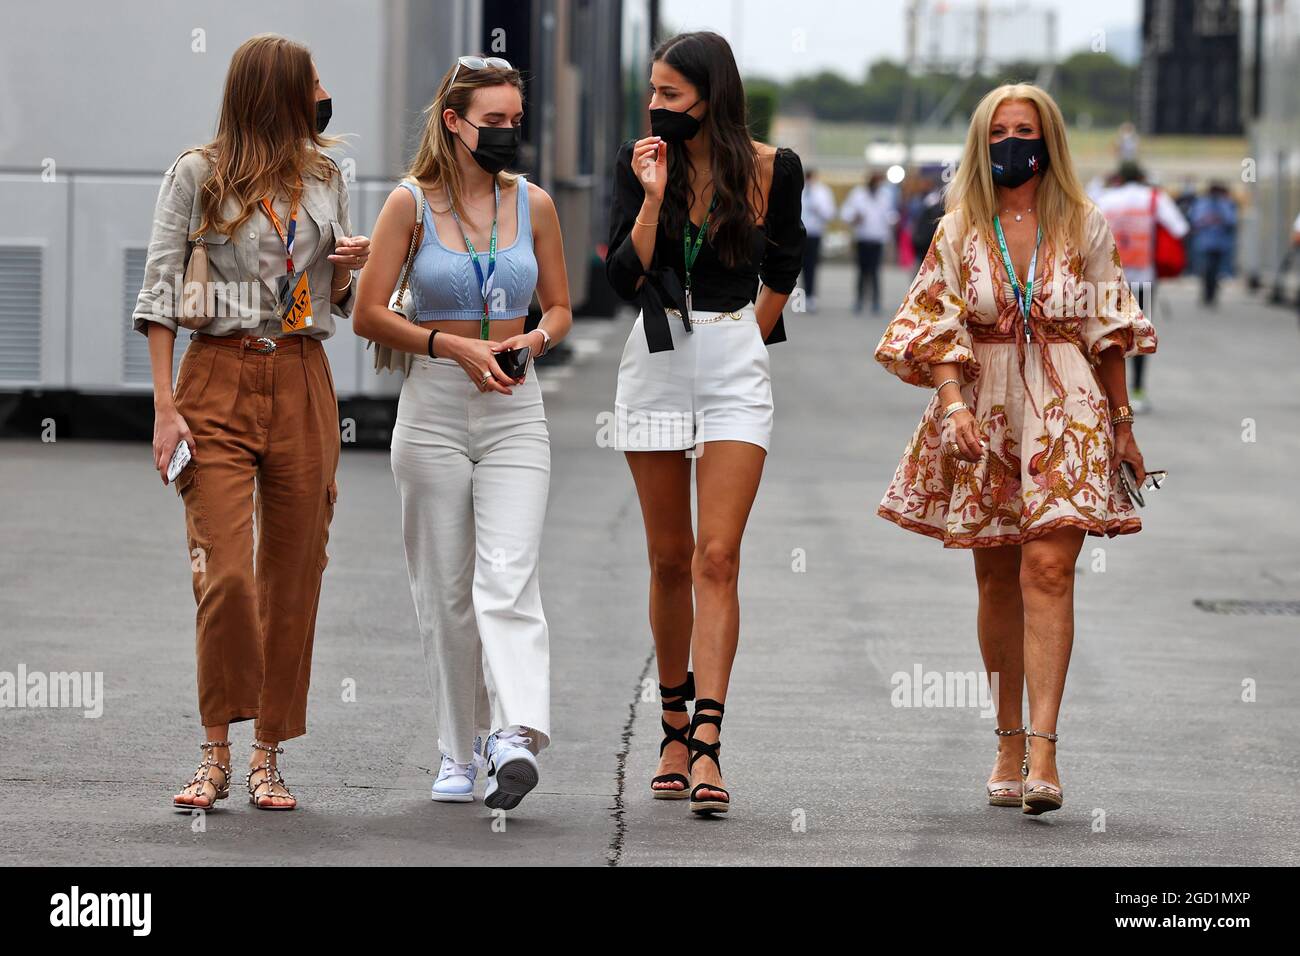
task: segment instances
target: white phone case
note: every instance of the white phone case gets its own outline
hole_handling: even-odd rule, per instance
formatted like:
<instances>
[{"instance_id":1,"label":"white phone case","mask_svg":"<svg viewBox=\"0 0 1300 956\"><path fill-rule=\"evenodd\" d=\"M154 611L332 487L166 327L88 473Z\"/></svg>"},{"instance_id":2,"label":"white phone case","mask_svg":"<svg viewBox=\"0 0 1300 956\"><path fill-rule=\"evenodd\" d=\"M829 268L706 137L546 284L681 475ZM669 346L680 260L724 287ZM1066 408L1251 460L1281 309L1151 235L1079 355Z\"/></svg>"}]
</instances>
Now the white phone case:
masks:
<instances>
[{"instance_id":1,"label":"white phone case","mask_svg":"<svg viewBox=\"0 0 1300 956\"><path fill-rule=\"evenodd\" d=\"M181 441L176 448L167 469L168 483L174 482L176 478L192 459L187 441Z\"/></svg>"}]
</instances>

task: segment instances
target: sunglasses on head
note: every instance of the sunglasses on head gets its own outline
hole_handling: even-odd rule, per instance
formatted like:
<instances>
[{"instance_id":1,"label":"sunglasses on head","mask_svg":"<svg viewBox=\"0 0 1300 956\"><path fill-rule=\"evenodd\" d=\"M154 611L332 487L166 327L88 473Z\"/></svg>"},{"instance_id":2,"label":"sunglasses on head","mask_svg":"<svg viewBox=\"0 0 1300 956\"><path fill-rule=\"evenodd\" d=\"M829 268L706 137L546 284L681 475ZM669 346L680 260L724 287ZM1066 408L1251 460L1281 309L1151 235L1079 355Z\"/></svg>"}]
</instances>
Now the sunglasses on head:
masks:
<instances>
[{"instance_id":1,"label":"sunglasses on head","mask_svg":"<svg viewBox=\"0 0 1300 956\"><path fill-rule=\"evenodd\" d=\"M480 70L490 67L503 70L512 70L513 68L509 61L499 57L481 57L473 55L460 56L448 86L448 90L453 85L460 68L463 66L470 70Z\"/></svg>"}]
</instances>

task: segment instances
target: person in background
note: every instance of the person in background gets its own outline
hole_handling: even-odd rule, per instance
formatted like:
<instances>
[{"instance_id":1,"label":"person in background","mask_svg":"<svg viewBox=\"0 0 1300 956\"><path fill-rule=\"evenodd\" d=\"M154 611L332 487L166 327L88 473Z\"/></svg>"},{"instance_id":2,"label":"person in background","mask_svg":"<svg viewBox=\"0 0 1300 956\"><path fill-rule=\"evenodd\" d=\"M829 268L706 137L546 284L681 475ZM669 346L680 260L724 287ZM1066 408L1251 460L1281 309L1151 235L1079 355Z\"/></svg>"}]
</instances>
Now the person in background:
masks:
<instances>
[{"instance_id":1,"label":"person in background","mask_svg":"<svg viewBox=\"0 0 1300 956\"><path fill-rule=\"evenodd\" d=\"M887 190L883 189L884 177L880 172L872 172L864 185L855 186L848 195L840 211L840 218L852 227L857 251L858 273L856 285L854 313L861 314L863 310L866 284L870 283L872 290L872 309L875 316L881 313L880 296L879 269L884 246L898 217Z\"/></svg>"},{"instance_id":2,"label":"person in background","mask_svg":"<svg viewBox=\"0 0 1300 956\"><path fill-rule=\"evenodd\" d=\"M1156 315L1156 275L1154 261L1157 223L1164 226L1174 237L1182 239L1190 229L1187 221L1167 193L1148 184L1142 169L1136 162L1128 161L1121 164L1117 173L1120 183L1102 194L1097 204L1105 215L1116 241L1125 277L1137 298L1139 308L1147 317ZM1145 390L1145 354L1133 355L1131 406L1135 413L1150 411L1150 403Z\"/></svg>"},{"instance_id":3,"label":"person in background","mask_svg":"<svg viewBox=\"0 0 1300 956\"><path fill-rule=\"evenodd\" d=\"M1213 182L1205 195L1197 198L1190 208L1188 217L1193 231L1192 240L1203 279L1202 302L1208 306L1216 305L1218 278L1230 269L1233 259L1237 221L1236 205L1223 182Z\"/></svg>"},{"instance_id":4,"label":"person in background","mask_svg":"<svg viewBox=\"0 0 1300 956\"><path fill-rule=\"evenodd\" d=\"M1191 208L1200 197L1198 183L1190 176L1185 176L1180 187L1168 190L1179 211L1189 223L1189 231L1183 238L1186 257L1184 272L1189 275L1203 275L1203 256L1200 255L1195 225L1191 221Z\"/></svg>"},{"instance_id":5,"label":"person in background","mask_svg":"<svg viewBox=\"0 0 1300 956\"><path fill-rule=\"evenodd\" d=\"M1297 215L1292 227L1291 242L1290 252L1288 258L1300 257L1300 215ZM1296 303L1298 312L1300 310L1300 295L1297 295Z\"/></svg>"},{"instance_id":6,"label":"person in background","mask_svg":"<svg viewBox=\"0 0 1300 956\"><path fill-rule=\"evenodd\" d=\"M1120 164L1129 163L1136 163L1138 156L1140 140L1135 125L1131 122L1124 122L1118 127L1115 148L1116 157Z\"/></svg>"},{"instance_id":7,"label":"person in background","mask_svg":"<svg viewBox=\"0 0 1300 956\"><path fill-rule=\"evenodd\" d=\"M816 311L816 274L821 252L821 241L827 225L835 219L835 200L830 188L817 177L816 169L807 169L805 173L805 184L802 194L802 220L806 233L803 250L802 281L806 297L806 310L811 313Z\"/></svg>"},{"instance_id":8,"label":"person in background","mask_svg":"<svg viewBox=\"0 0 1300 956\"><path fill-rule=\"evenodd\" d=\"M930 247L939 221L945 213L943 190L938 182L931 176L925 176L918 194L911 232L911 241L918 269Z\"/></svg>"}]
</instances>

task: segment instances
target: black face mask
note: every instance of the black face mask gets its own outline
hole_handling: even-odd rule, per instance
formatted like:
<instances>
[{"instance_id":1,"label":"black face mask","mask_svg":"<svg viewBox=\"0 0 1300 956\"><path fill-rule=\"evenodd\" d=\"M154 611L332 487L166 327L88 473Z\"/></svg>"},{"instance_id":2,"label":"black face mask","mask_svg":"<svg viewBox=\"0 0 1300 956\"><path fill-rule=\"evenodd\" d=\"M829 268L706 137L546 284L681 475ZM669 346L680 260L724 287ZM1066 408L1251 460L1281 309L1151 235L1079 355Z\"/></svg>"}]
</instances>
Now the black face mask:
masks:
<instances>
[{"instance_id":1,"label":"black face mask","mask_svg":"<svg viewBox=\"0 0 1300 956\"><path fill-rule=\"evenodd\" d=\"M332 115L332 102L331 98L325 98L316 101L315 127L318 134L323 133L327 126Z\"/></svg>"},{"instance_id":2,"label":"black face mask","mask_svg":"<svg viewBox=\"0 0 1300 956\"><path fill-rule=\"evenodd\" d=\"M495 175L515 163L521 139L521 130L517 127L497 127L477 126L463 117L465 122L478 130L478 146L469 153L480 167L490 174Z\"/></svg>"},{"instance_id":3,"label":"black face mask","mask_svg":"<svg viewBox=\"0 0 1300 956\"><path fill-rule=\"evenodd\" d=\"M1041 137L1031 138L1008 137L990 145L989 150L994 183L998 185L1013 188L1023 184L1039 173L1045 173L1049 164L1049 158L1045 143Z\"/></svg>"},{"instance_id":4,"label":"black face mask","mask_svg":"<svg viewBox=\"0 0 1300 956\"><path fill-rule=\"evenodd\" d=\"M698 133L701 127L701 121L685 111L676 111L663 108L650 109L651 128L652 134L670 143L681 142L691 139ZM698 100L686 109L692 108L700 101Z\"/></svg>"}]
</instances>

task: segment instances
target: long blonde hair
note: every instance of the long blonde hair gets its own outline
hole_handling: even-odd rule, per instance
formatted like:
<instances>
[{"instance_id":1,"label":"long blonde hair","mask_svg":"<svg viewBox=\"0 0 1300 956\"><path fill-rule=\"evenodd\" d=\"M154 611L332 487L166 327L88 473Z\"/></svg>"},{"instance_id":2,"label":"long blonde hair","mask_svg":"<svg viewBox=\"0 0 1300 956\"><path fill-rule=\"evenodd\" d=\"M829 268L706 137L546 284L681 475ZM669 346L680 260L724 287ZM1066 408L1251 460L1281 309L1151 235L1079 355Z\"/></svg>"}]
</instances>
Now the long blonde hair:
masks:
<instances>
[{"instance_id":1,"label":"long blonde hair","mask_svg":"<svg viewBox=\"0 0 1300 956\"><path fill-rule=\"evenodd\" d=\"M202 221L198 233L213 229L232 236L253 213L262 197L297 188L298 181L306 175L328 182L338 169L321 150L341 144L344 140L315 132L315 96L311 54L306 46L275 34L259 34L245 41L233 54L226 77L216 137L201 149L211 165L212 175L201 188ZM221 218L227 196L235 196L238 210L232 219Z\"/></svg>"},{"instance_id":2,"label":"long blonde hair","mask_svg":"<svg viewBox=\"0 0 1300 956\"><path fill-rule=\"evenodd\" d=\"M499 85L511 85L520 91L521 99L525 92L522 77L518 70L507 70L489 66L475 70L453 64L441 80L433 100L425 109L426 121L418 147L406 174L406 178L425 188L444 188L450 193L452 205L460 216L464 214L462 202L463 185L459 166L455 155L456 137L443 121L443 111L448 108L465 118L476 90ZM497 174L497 182L503 188L515 183L519 176L503 170ZM450 85L454 74L456 83Z\"/></svg>"},{"instance_id":3,"label":"long blonde hair","mask_svg":"<svg viewBox=\"0 0 1300 956\"><path fill-rule=\"evenodd\" d=\"M1048 168L1037 188L1035 204L1044 236L1054 245L1067 244L1078 250L1083 244L1084 218L1090 202L1077 175L1069 150L1063 117L1057 104L1047 92L1034 84L1001 85L984 96L973 112L960 164L946 195L946 210L962 212L967 228L973 227L990 237L994 230L994 218L998 205L989 152L992 119L999 106L1008 101L1026 101L1036 108L1049 159Z\"/></svg>"}]
</instances>

